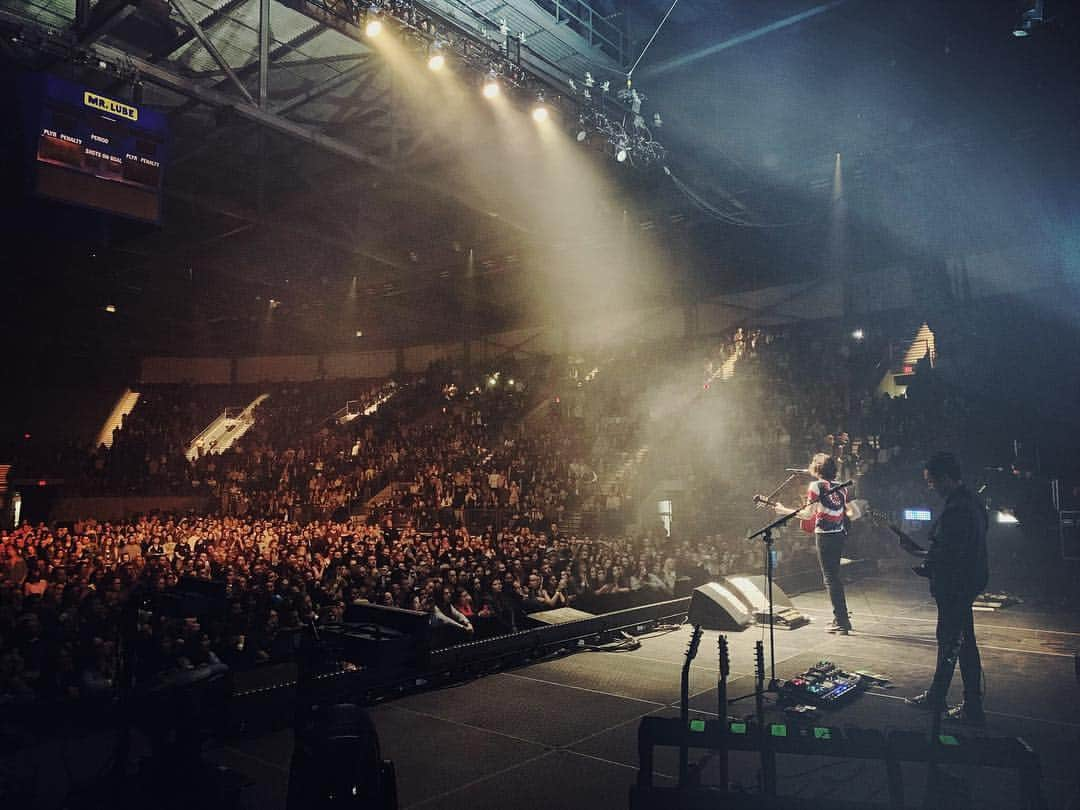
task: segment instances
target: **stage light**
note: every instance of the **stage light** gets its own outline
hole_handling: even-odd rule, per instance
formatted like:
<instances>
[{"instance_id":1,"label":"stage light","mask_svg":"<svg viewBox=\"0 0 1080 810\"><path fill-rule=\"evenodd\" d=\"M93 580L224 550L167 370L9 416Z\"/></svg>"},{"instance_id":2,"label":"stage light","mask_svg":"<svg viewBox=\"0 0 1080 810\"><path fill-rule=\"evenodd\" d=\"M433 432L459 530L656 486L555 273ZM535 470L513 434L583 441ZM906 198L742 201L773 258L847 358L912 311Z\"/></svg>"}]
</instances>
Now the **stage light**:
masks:
<instances>
[{"instance_id":1,"label":"stage light","mask_svg":"<svg viewBox=\"0 0 1080 810\"><path fill-rule=\"evenodd\" d=\"M355 337L360 338L364 337L363 336L363 331L358 329L355 332Z\"/></svg>"},{"instance_id":2,"label":"stage light","mask_svg":"<svg viewBox=\"0 0 1080 810\"><path fill-rule=\"evenodd\" d=\"M483 85L482 92L485 98L492 99L496 98L500 93L500 89L499 84L494 74L489 74Z\"/></svg>"},{"instance_id":3,"label":"stage light","mask_svg":"<svg viewBox=\"0 0 1080 810\"><path fill-rule=\"evenodd\" d=\"M621 163L626 161L628 154L626 149L622 147L619 147L616 153L616 160Z\"/></svg>"},{"instance_id":4,"label":"stage light","mask_svg":"<svg viewBox=\"0 0 1080 810\"><path fill-rule=\"evenodd\" d=\"M104 308L105 312L112 314L115 314L117 311L117 307L113 304L107 304Z\"/></svg>"},{"instance_id":5,"label":"stage light","mask_svg":"<svg viewBox=\"0 0 1080 810\"><path fill-rule=\"evenodd\" d=\"M532 117L535 122L540 123L547 121L549 117L549 113L546 107L542 103L538 103L532 110Z\"/></svg>"},{"instance_id":6,"label":"stage light","mask_svg":"<svg viewBox=\"0 0 1080 810\"><path fill-rule=\"evenodd\" d=\"M587 131L584 129L579 129L576 135L576 139L578 143L586 141L587 136Z\"/></svg>"},{"instance_id":7,"label":"stage light","mask_svg":"<svg viewBox=\"0 0 1080 810\"><path fill-rule=\"evenodd\" d=\"M429 51L428 68L433 71L437 71L442 70L445 65L446 60L442 52L442 43L436 41L431 44Z\"/></svg>"},{"instance_id":8,"label":"stage light","mask_svg":"<svg viewBox=\"0 0 1080 810\"><path fill-rule=\"evenodd\" d=\"M856 328L851 334L851 337L856 341L862 341L865 336L864 330L860 328Z\"/></svg>"},{"instance_id":9,"label":"stage light","mask_svg":"<svg viewBox=\"0 0 1080 810\"><path fill-rule=\"evenodd\" d=\"M369 19L365 27L365 35L370 38L376 38L382 31L383 26L381 20L376 16Z\"/></svg>"},{"instance_id":10,"label":"stage light","mask_svg":"<svg viewBox=\"0 0 1080 810\"><path fill-rule=\"evenodd\" d=\"M995 519L998 524L1018 525L1019 521L1013 511L1008 509L1001 509L995 512Z\"/></svg>"}]
</instances>

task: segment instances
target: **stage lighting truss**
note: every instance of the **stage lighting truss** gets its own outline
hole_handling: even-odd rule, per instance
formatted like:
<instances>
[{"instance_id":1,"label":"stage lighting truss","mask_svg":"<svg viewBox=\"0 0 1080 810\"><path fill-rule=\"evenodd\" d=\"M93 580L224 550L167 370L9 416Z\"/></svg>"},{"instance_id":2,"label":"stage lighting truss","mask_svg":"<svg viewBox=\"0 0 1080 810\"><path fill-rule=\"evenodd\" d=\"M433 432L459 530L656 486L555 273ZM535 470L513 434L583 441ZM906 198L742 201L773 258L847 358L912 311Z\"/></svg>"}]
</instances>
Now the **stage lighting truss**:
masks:
<instances>
[{"instance_id":1,"label":"stage lighting truss","mask_svg":"<svg viewBox=\"0 0 1080 810\"><path fill-rule=\"evenodd\" d=\"M583 142L589 139L590 132L604 139L608 151L614 156L617 162L625 162L633 166L645 166L663 162L666 156L666 148L655 139L641 116L635 116L627 127L623 121L613 117L600 108L591 108L583 111L579 117L576 129L576 140Z\"/></svg>"},{"instance_id":2,"label":"stage lighting truss","mask_svg":"<svg viewBox=\"0 0 1080 810\"><path fill-rule=\"evenodd\" d=\"M479 86L484 96L490 99L502 93L530 102L547 90L547 108L570 119L577 112L579 125L573 132L579 142L590 140L594 134L603 137L610 153L619 161L634 166L646 166L665 161L667 149L652 135L662 124L660 113L651 114L652 129L647 124L642 108L647 97L624 79L595 78L589 71L580 79L568 81L569 89L553 86L549 80L534 75L520 65L520 54L526 40L500 19L498 27L484 33L480 39L437 19L427 9L411 0L308 0L366 31L368 23L378 22L377 28L384 32L390 27L401 42L411 43L419 58L428 63L437 55L443 57L439 64L480 77Z\"/></svg>"}]
</instances>

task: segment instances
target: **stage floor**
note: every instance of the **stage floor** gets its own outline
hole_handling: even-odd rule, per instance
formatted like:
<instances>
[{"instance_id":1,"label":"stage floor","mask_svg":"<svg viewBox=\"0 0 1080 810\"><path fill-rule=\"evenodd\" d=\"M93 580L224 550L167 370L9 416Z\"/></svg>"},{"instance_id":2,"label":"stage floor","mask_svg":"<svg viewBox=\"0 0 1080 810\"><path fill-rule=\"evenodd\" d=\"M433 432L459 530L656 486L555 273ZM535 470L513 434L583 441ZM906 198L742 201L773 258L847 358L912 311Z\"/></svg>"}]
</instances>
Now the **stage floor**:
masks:
<instances>
[{"instance_id":1,"label":"stage floor","mask_svg":"<svg viewBox=\"0 0 1080 810\"><path fill-rule=\"evenodd\" d=\"M458 686L404 697L371 709L385 756L396 763L401 808L508 806L517 810L626 807L638 764L636 737L639 720L646 715L677 716L681 666L691 630L687 628L642 637L641 649L631 652L579 652L481 678ZM848 670L864 669L889 676L890 688L873 687L843 707L823 713L823 723L889 729L929 730L928 717L905 704L903 698L925 690L933 670L935 611L924 582L899 565L847 585L855 633L841 638L824 632L830 618L823 590L794 597L795 606L814 620L807 627L776 633L776 675L786 679L825 658ZM986 679L987 726L976 731L958 725L959 734L1023 737L1042 758L1043 790L1050 808L1065 808L1079 776L1080 690L1074 670L1074 653L1080 649L1080 614L1051 614L1026 603L975 617ZM887 804L884 767L877 762L780 756L778 793L827 802L831 798ZM256 805L265 810L284 808L292 733L284 731L238 740L210 751L211 758L253 778ZM717 633L707 631L691 675L691 706L695 717L716 717ZM953 768L969 781L975 802L982 807L1020 808L1015 772ZM728 635L731 657L730 698L752 690L755 641L768 635L759 626ZM755 790L758 759L753 754L731 754L731 780ZM910 806L921 805L925 767L905 766L906 797ZM657 751L656 784L671 784L678 765L675 751ZM752 714L753 699L731 705L730 715ZM960 701L960 679L957 671L951 697ZM770 718L782 719L780 710L769 707ZM711 767L704 768L702 782L710 782Z\"/></svg>"}]
</instances>

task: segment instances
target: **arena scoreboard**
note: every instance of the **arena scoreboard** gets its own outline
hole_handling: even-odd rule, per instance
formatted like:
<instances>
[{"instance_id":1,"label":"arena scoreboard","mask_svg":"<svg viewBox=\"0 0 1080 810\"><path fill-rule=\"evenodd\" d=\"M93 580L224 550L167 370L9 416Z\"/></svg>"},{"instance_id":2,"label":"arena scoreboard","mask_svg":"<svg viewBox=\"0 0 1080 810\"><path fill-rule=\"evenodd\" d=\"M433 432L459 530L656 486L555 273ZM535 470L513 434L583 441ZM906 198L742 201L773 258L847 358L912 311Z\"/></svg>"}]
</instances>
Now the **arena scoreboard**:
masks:
<instances>
[{"instance_id":1,"label":"arena scoreboard","mask_svg":"<svg viewBox=\"0 0 1080 810\"><path fill-rule=\"evenodd\" d=\"M53 76L40 76L40 102L35 141L33 191L42 197L155 223L161 222L162 190L167 142L167 123L164 115L156 110L129 103Z\"/></svg>"}]
</instances>

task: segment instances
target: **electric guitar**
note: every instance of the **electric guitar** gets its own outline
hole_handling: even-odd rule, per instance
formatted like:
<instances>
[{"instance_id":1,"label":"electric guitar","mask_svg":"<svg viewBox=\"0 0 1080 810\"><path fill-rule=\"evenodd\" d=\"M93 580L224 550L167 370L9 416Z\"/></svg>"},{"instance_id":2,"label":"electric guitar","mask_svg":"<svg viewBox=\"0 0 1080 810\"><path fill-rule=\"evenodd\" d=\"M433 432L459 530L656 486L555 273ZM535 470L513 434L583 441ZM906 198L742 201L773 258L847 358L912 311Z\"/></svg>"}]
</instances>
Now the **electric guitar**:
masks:
<instances>
[{"instance_id":1,"label":"electric guitar","mask_svg":"<svg viewBox=\"0 0 1080 810\"><path fill-rule=\"evenodd\" d=\"M866 507L863 511L865 517L869 518L874 525L885 527L897 536L900 547L908 553L914 556L925 558L928 551L913 540L889 518L887 514ZM923 578L930 578L930 570L924 558L922 563L912 567L912 571Z\"/></svg>"},{"instance_id":2,"label":"electric guitar","mask_svg":"<svg viewBox=\"0 0 1080 810\"><path fill-rule=\"evenodd\" d=\"M755 494L753 498L755 504L762 506L767 506L772 508L779 513L784 513L797 510L790 509L778 501L769 498L759 494ZM803 532L809 534L814 534L816 523L815 517L812 513L809 517L799 519L800 526ZM797 508L799 512L811 504L810 502L806 502Z\"/></svg>"},{"instance_id":3,"label":"electric guitar","mask_svg":"<svg viewBox=\"0 0 1080 810\"><path fill-rule=\"evenodd\" d=\"M854 522L866 517L871 518L872 522L876 523L880 520L888 521L888 517L884 513L876 512L865 506L866 501L857 499L847 502L845 509L845 513L849 522ZM772 507L779 513L794 511L778 501L759 494L755 494L753 499L756 505ZM808 517L800 518L800 526L803 532L809 534L814 534L816 526L815 516L811 513ZM817 502L807 500L797 509L800 511Z\"/></svg>"},{"instance_id":4,"label":"electric guitar","mask_svg":"<svg viewBox=\"0 0 1080 810\"><path fill-rule=\"evenodd\" d=\"M870 508L864 500L858 499L848 502L845 509L848 519L852 522L867 518L873 525L885 527L897 536L900 547L908 553L918 557L925 557L927 550L918 544L893 522L886 513ZM762 495L755 495L753 499L756 505L772 507L779 512L793 511L781 503ZM814 516L799 520L802 530L810 535L814 533L815 523ZM930 577L930 571L925 561L919 565L912 567L912 571L921 577ZM813 502L806 502L800 509L804 508Z\"/></svg>"}]
</instances>

